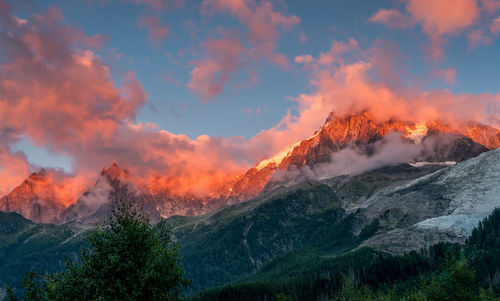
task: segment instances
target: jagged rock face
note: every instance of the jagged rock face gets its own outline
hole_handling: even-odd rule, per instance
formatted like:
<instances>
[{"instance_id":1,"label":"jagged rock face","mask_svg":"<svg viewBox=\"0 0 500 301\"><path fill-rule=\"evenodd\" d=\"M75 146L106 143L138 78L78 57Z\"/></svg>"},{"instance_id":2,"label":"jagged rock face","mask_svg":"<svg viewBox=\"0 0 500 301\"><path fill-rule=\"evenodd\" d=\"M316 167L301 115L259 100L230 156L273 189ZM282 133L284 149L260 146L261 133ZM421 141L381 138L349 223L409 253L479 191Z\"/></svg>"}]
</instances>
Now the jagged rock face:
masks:
<instances>
[{"instance_id":1,"label":"jagged rock face","mask_svg":"<svg viewBox=\"0 0 500 301\"><path fill-rule=\"evenodd\" d=\"M468 122L461 126L459 131L464 135L470 138L476 142L490 149L495 149L500 148L500 130L493 128L490 126L484 125L474 122Z\"/></svg>"},{"instance_id":2,"label":"jagged rock face","mask_svg":"<svg viewBox=\"0 0 500 301\"><path fill-rule=\"evenodd\" d=\"M177 214L186 215L195 215L202 214L224 205L228 205L251 199L263 192L276 187L271 182L274 172L278 170L286 171L292 168L310 167L330 161L333 154L345 149L354 147L359 152L369 157L377 152L376 145L390 133L399 133L405 143L421 145L421 152L414 160L433 162L455 161L459 162L478 155L488 150L500 147L500 130L473 122L463 123L452 128L438 121L419 124L396 120L380 122L374 119L369 112L362 112L344 118L340 118L331 113L322 128L309 138L299 142L275 157L261 162L236 179L231 180L213 195L206 197L190 195L173 195L167 190L154 190L137 184L132 175L114 163L108 168L103 169L95 185L79 198L77 202L66 210L66 206L58 200L54 190L41 174L32 174L24 183L0 200L0 211L17 211L27 218L39 222L52 222L59 223L74 220L82 220L91 216L96 219L106 216L110 209L109 200L122 199L133 200L145 209L153 220Z\"/></svg>"},{"instance_id":3,"label":"jagged rock face","mask_svg":"<svg viewBox=\"0 0 500 301\"><path fill-rule=\"evenodd\" d=\"M378 122L366 111L343 118L338 118L331 112L322 128L311 137L300 142L280 158L263 161L256 168L252 168L235 183L232 190L231 199L240 201L255 197L265 189L270 189L267 185L271 179L273 172L277 170L287 170L292 167L313 166L317 164L329 162L333 154L349 147L354 147L360 152L368 156L373 155L376 151L375 147L377 143L390 133L399 133L404 142L412 144L421 144L421 150L415 161L439 162L452 161L459 162L476 156L490 149L500 147L500 131L493 128L476 123L463 123L457 131L438 121L430 122L426 124L416 124L409 122L394 120Z\"/></svg>"},{"instance_id":4,"label":"jagged rock face","mask_svg":"<svg viewBox=\"0 0 500 301\"><path fill-rule=\"evenodd\" d=\"M60 200L57 195L53 185L47 176L44 170L37 173L32 173L22 184L0 199L0 211L9 212L18 212L26 218L36 222L47 223L52 223L56 221L56 217L65 209L67 200Z\"/></svg>"},{"instance_id":5,"label":"jagged rock face","mask_svg":"<svg viewBox=\"0 0 500 301\"><path fill-rule=\"evenodd\" d=\"M267 184L271 178L272 174L277 168L277 164L270 164L261 169L256 168L252 168L249 170L242 176L236 182L231 189L231 194L229 197L229 202L225 202L228 204L236 203L237 202L247 200L256 196L262 191Z\"/></svg>"},{"instance_id":6,"label":"jagged rock face","mask_svg":"<svg viewBox=\"0 0 500 301\"><path fill-rule=\"evenodd\" d=\"M307 165L312 166L318 163L329 162L331 154L339 151L349 146L356 146L362 148L367 154L371 154L373 151L372 147L375 142L380 140L390 132L399 132L405 135L409 134L407 128L411 124L398 121L390 121L382 123L376 123L366 111L346 118L336 118L331 113L324 125L315 135L308 139L301 142L299 146L295 147L290 155L285 158L280 164L280 169L286 169L291 165L302 166Z\"/></svg>"},{"instance_id":7,"label":"jagged rock face","mask_svg":"<svg viewBox=\"0 0 500 301\"><path fill-rule=\"evenodd\" d=\"M442 132L433 130L429 130L427 134L422 141L422 145L423 149L419 157L416 158L416 161L436 162L444 162L449 161L460 162L476 156L489 150L487 147L473 141L472 139L460 134L452 132Z\"/></svg>"},{"instance_id":8,"label":"jagged rock face","mask_svg":"<svg viewBox=\"0 0 500 301\"><path fill-rule=\"evenodd\" d=\"M463 133L455 130L439 122L431 122L424 125L419 125L409 122L394 120L378 122L373 119L367 111L344 118L335 118L333 114L329 116L324 126L312 137L301 142L279 165L279 169L287 169L291 165L302 166L306 165L311 166L329 161L332 154L345 148L354 146L360 151L369 156L373 154L375 142L382 140L386 135L392 132L400 133L404 141L411 143L423 143L424 149L420 157L428 162L451 161L462 161L475 156L491 148L496 148L500 146L496 140L500 135L500 131L477 124L469 124L463 127ZM488 145L482 145L473 138L487 142Z\"/></svg>"},{"instance_id":9,"label":"jagged rock face","mask_svg":"<svg viewBox=\"0 0 500 301\"><path fill-rule=\"evenodd\" d=\"M167 190L151 191L148 188L137 185L129 171L125 170L114 163L108 168L104 168L101 173L95 185L81 196L74 205L70 206L62 215L59 223L63 223L71 221L78 221L92 224L99 223L106 219L110 214L117 200L121 201L132 202L139 208L146 213L152 222L158 221L163 217L179 214L184 215L198 215L214 209L219 205L215 200L207 200L190 196L174 197Z\"/></svg>"}]
</instances>

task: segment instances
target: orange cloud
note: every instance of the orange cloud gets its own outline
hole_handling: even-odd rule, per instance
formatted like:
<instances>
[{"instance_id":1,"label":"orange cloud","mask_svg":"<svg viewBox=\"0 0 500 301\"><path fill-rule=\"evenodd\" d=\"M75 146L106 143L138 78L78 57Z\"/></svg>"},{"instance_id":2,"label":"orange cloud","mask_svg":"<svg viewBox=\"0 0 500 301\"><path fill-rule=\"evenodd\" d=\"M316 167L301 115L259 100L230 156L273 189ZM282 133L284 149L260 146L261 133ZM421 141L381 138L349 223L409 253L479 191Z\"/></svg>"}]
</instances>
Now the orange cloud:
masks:
<instances>
[{"instance_id":1,"label":"orange cloud","mask_svg":"<svg viewBox=\"0 0 500 301\"><path fill-rule=\"evenodd\" d=\"M409 0L407 6L407 10L417 22L421 23L424 30L430 38L431 44L429 50L433 59L440 59L443 55L443 35L456 34L472 25L479 16L479 9L475 0L442 0L438 1L428 0Z\"/></svg>"},{"instance_id":2,"label":"orange cloud","mask_svg":"<svg viewBox=\"0 0 500 301\"><path fill-rule=\"evenodd\" d=\"M472 25L479 15L479 9L475 0L442 0L438 1L428 0L409 0L407 6L407 10L417 21L421 23L425 31L431 36L437 35L452 34L456 33Z\"/></svg>"},{"instance_id":3,"label":"orange cloud","mask_svg":"<svg viewBox=\"0 0 500 301\"><path fill-rule=\"evenodd\" d=\"M57 10L49 10L45 14L35 15L27 19L27 23L19 25L10 12L2 10L0 17L5 26L0 33L0 49L5 58L0 65L0 136L4 138L0 145L0 174L9 180L0 183L0 191L4 193L20 183L34 167L29 165L24 154L12 152L10 147L22 138L27 138L35 145L53 152L67 155L72 158L73 172L79 176L59 175L53 179L72 194L91 185L100 169L114 161L135 173L139 183L154 178L154 183L164 183L163 188L175 193L209 194L228 178L240 172L248 163L246 158L239 156L241 138L224 139L201 136L194 140L182 135L176 135L156 129L156 125L136 123L135 116L147 101L147 96L133 72L123 75L121 87L112 82L110 70L93 50L93 40L82 33L63 24L62 17ZM210 45L216 50L223 50L225 45L215 42ZM0 0L0 6L6 5Z\"/></svg>"},{"instance_id":4,"label":"orange cloud","mask_svg":"<svg viewBox=\"0 0 500 301\"><path fill-rule=\"evenodd\" d=\"M58 10L50 10L43 14L31 16L22 24L16 21L9 6L0 0L0 22L5 24L0 33L0 50L5 57L0 64L0 165L0 176L9 180L0 182L0 191L4 192L24 179L33 167L28 164L25 155L11 150L11 146L23 138L28 138L34 145L71 157L75 176L53 172L51 178L64 190L74 194L91 185L100 169L114 161L132 171L135 183L156 191L161 190L176 195L187 194L210 197L249 166L309 136L321 126L330 111L343 115L369 108L378 119L403 118L412 121L469 119L499 124L500 95L480 94L455 94L446 90L424 90L397 80L405 74L390 58L398 55L392 44L377 43L371 50L362 51L356 40L334 42L327 51L316 56L306 54L295 59L309 69L312 93L299 95L295 100L296 104L276 126L262 131L247 141L240 137L222 138L203 135L194 139L157 129L155 125L137 122L134 117L147 101L147 96L133 72L123 75L121 86L112 81L110 71L94 50L101 42L99 37L89 37L75 29L65 26ZM204 45L207 57L194 63L190 88L208 97L219 94L231 75L257 59L260 47L248 49L236 35L228 35L223 32L221 38L210 39ZM244 40L257 46L268 43L274 45L280 29L288 28L299 21L275 12L269 4L258 4L248 1L222 1L216 1L220 10L229 11L250 27L261 21L271 26L271 31L261 36L262 26L256 26ZM452 79L451 71L447 71L443 78ZM260 17L247 16L247 9Z\"/></svg>"},{"instance_id":5,"label":"orange cloud","mask_svg":"<svg viewBox=\"0 0 500 301\"><path fill-rule=\"evenodd\" d=\"M393 28L403 29L413 27L413 25L420 24L429 38L430 42L428 50L432 58L438 60L442 58L443 54L443 48L446 36L458 34L465 29L471 27L478 18L480 10L476 0L406 0L406 9L409 15L404 15L395 9L381 9L370 18L369 21L381 23ZM476 36L472 36L473 41L477 43L477 33Z\"/></svg>"},{"instance_id":6,"label":"orange cloud","mask_svg":"<svg viewBox=\"0 0 500 301\"><path fill-rule=\"evenodd\" d=\"M244 67L248 67L250 63L266 60L279 66L283 69L289 69L289 64L287 58L276 51L276 43L281 35L281 30L287 31L300 22L299 18L293 15L287 16L275 11L271 2L265 0L258 3L252 0L203 0L202 9L205 14L211 15L217 12L227 14L237 19L247 30L245 37L236 41L236 37L225 36L219 39L214 38L201 45L206 49L205 58L191 62L195 66L191 74L191 80L187 87L200 95L202 102L206 102L215 96L220 94L227 81L227 74L237 71ZM216 54L213 50L213 43L218 44L231 44L236 47L236 51L229 50L222 46L224 51ZM221 75L218 80L200 75ZM243 43L249 43L249 48L245 47ZM225 66L217 66L221 61ZM242 58L247 60L241 63Z\"/></svg>"},{"instance_id":7,"label":"orange cloud","mask_svg":"<svg viewBox=\"0 0 500 301\"><path fill-rule=\"evenodd\" d=\"M340 115L344 115L369 109L378 119L385 120L393 118L398 118L418 122L424 122L439 119L449 121L472 120L500 125L500 94L495 95L487 94L454 94L447 90L429 90L425 91L416 86L396 82L393 80L394 76L379 76L381 69L392 69L395 75L406 78L403 71L394 68L394 63L390 61L381 59L379 55L374 55L373 48L359 56L359 60L348 64L340 64L329 66L317 64L317 60L312 63L317 65L312 74L311 83L316 89L315 93L308 95L301 95L299 101L304 103L314 101L321 103L320 107L331 109ZM442 77L451 83L455 74L453 69L434 71L437 76ZM380 44L376 42L374 49L379 48ZM306 112L312 109L306 107Z\"/></svg>"}]
</instances>

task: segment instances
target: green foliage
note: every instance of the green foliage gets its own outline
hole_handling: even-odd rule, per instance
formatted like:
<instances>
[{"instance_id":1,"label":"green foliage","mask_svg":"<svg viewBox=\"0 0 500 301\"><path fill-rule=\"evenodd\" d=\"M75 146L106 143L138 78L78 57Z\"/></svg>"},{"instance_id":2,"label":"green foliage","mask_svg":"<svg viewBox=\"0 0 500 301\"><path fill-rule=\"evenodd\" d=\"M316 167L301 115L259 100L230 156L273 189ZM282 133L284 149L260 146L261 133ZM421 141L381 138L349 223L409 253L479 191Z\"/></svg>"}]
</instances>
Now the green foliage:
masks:
<instances>
[{"instance_id":1,"label":"green foliage","mask_svg":"<svg viewBox=\"0 0 500 301\"><path fill-rule=\"evenodd\" d=\"M144 214L134 208L131 203L118 202L110 217L109 223L102 226L88 234L88 247L83 249L79 261L68 261L63 271L41 277L32 272L28 273L23 286L26 300L179 300L183 292L189 285L189 281L183 279L183 268L179 263L181 259L178 245L172 239L172 232L165 222L160 222L157 227L153 228Z\"/></svg>"},{"instance_id":2,"label":"green foliage","mask_svg":"<svg viewBox=\"0 0 500 301\"><path fill-rule=\"evenodd\" d=\"M500 284L498 280L500 269L500 209L496 209L490 216L480 223L473 231L466 243L465 250L466 255L477 274L478 279L482 281L483 285L488 286L494 286L496 291L500 291Z\"/></svg>"},{"instance_id":3,"label":"green foliage","mask_svg":"<svg viewBox=\"0 0 500 301\"><path fill-rule=\"evenodd\" d=\"M479 289L475 277L474 272L464 257L459 260L449 260L443 270L435 274L429 279L422 279L420 284L399 294L393 289L386 291L380 290L376 291L365 285L361 286L356 284L351 278L344 278L342 287L338 292L334 292L332 300L339 301L363 300L372 301L393 300L416 301L475 301L498 300L491 289L487 290Z\"/></svg>"},{"instance_id":4,"label":"green foliage","mask_svg":"<svg viewBox=\"0 0 500 301\"><path fill-rule=\"evenodd\" d=\"M293 297L289 296L282 292L281 292L277 294L275 298L276 301L292 301L294 300Z\"/></svg>"},{"instance_id":5,"label":"green foliage","mask_svg":"<svg viewBox=\"0 0 500 301\"><path fill-rule=\"evenodd\" d=\"M474 272L464 257L458 261L450 261L442 272L433 276L430 284L422 289L425 293L428 301L466 301L479 300L478 293L478 285L476 281Z\"/></svg>"}]
</instances>

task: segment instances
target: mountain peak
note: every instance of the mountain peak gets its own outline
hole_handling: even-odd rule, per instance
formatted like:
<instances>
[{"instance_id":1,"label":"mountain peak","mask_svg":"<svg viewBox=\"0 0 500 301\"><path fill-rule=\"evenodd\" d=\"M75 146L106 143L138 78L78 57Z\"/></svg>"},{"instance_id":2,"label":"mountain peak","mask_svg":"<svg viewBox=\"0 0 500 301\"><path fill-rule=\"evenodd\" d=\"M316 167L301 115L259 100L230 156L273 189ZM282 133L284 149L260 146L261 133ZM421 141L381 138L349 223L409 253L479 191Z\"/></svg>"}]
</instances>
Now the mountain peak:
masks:
<instances>
[{"instance_id":1,"label":"mountain peak","mask_svg":"<svg viewBox=\"0 0 500 301\"><path fill-rule=\"evenodd\" d=\"M64 209L64 200L59 199L54 184L43 168L41 171L31 173L27 179L21 184L15 188L9 193L0 199L0 211L11 212L17 212L23 215L24 217L36 222L53 222L54 218L60 211Z\"/></svg>"},{"instance_id":2,"label":"mountain peak","mask_svg":"<svg viewBox=\"0 0 500 301\"><path fill-rule=\"evenodd\" d=\"M38 171L35 171L31 173L25 181L28 180L35 180L45 179L47 175L47 173L45 169L43 168Z\"/></svg>"},{"instance_id":3,"label":"mountain peak","mask_svg":"<svg viewBox=\"0 0 500 301\"><path fill-rule=\"evenodd\" d=\"M109 178L111 180L117 180L121 178L126 178L129 176L129 172L126 170L122 168L115 162L114 162L107 168L103 168L101 172L101 176L105 176Z\"/></svg>"}]
</instances>

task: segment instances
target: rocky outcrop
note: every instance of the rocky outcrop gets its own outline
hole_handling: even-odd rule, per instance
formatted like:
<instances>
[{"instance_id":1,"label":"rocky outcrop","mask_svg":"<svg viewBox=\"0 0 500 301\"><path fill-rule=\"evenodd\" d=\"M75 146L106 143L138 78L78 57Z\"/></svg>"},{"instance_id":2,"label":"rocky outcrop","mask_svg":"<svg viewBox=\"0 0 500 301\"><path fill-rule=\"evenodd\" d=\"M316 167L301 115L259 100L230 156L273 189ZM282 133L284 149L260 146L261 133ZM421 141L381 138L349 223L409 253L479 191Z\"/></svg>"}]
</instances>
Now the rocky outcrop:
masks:
<instances>
[{"instance_id":1,"label":"rocky outcrop","mask_svg":"<svg viewBox=\"0 0 500 301\"><path fill-rule=\"evenodd\" d=\"M57 221L57 216L64 211L68 200L61 200L57 194L54 186L44 169L39 172L32 173L24 182L9 193L0 199L0 211L9 212L15 212L19 213L26 218L36 222L47 223L53 223Z\"/></svg>"}]
</instances>

